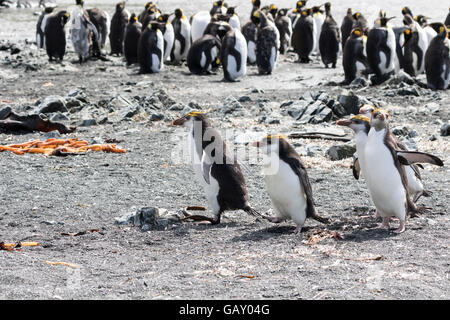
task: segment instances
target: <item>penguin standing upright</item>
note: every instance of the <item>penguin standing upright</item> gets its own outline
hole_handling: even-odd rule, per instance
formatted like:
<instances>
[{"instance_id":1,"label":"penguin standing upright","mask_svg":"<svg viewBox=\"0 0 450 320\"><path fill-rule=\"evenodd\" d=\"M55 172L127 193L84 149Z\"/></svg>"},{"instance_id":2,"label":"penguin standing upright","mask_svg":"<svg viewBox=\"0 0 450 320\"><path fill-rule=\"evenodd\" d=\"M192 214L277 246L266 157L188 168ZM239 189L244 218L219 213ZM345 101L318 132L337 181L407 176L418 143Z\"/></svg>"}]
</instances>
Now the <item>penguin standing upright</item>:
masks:
<instances>
[{"instance_id":1,"label":"penguin standing upright","mask_svg":"<svg viewBox=\"0 0 450 320\"><path fill-rule=\"evenodd\" d=\"M164 41L162 33L160 29L162 24L155 22L151 22L145 29L142 33L138 45L138 59L140 66L140 74L149 73L159 73L163 69L164 63L163 61L164 57Z\"/></svg>"},{"instance_id":2,"label":"penguin standing upright","mask_svg":"<svg viewBox=\"0 0 450 320\"><path fill-rule=\"evenodd\" d=\"M244 24L241 29L241 31L245 38L247 43L247 49L248 55L247 60L249 64L255 64L256 62L256 52L257 30L257 25L259 24L260 20L260 19L255 16L254 13L255 12L259 10L252 10L252 15L249 21Z\"/></svg>"},{"instance_id":3,"label":"penguin standing upright","mask_svg":"<svg viewBox=\"0 0 450 320\"><path fill-rule=\"evenodd\" d=\"M160 14L159 15L158 9L154 6L152 6L147 9L147 12L140 21L141 21L142 25L142 30L146 30L145 29L148 25L150 23L154 21L156 21Z\"/></svg>"},{"instance_id":4,"label":"penguin standing upright","mask_svg":"<svg viewBox=\"0 0 450 320\"><path fill-rule=\"evenodd\" d=\"M322 6L314 6L312 9L312 16L314 20L315 26L316 24L316 31L315 40L316 38L315 49L312 51L319 52L320 52L319 45L319 41L322 29L322 27L325 21L326 15L324 16L323 12L324 11L319 8Z\"/></svg>"},{"instance_id":5,"label":"penguin standing upright","mask_svg":"<svg viewBox=\"0 0 450 320\"><path fill-rule=\"evenodd\" d=\"M123 55L123 44L126 26L129 19L129 14L125 7L125 1L121 1L116 6L116 10L111 20L110 32L109 36L111 49L111 55Z\"/></svg>"},{"instance_id":6,"label":"penguin standing upright","mask_svg":"<svg viewBox=\"0 0 450 320\"><path fill-rule=\"evenodd\" d=\"M320 32L319 47L322 61L327 69L329 64L331 64L332 68L336 68L336 64L339 51L339 46L341 41L339 27L334 19L331 14L331 3L327 2L325 5L326 14L326 18L323 24L321 34Z\"/></svg>"},{"instance_id":7,"label":"penguin standing upright","mask_svg":"<svg viewBox=\"0 0 450 320\"><path fill-rule=\"evenodd\" d=\"M271 74L275 67L278 55L277 40L276 32L275 31L276 27L269 23L267 18L265 14L261 11L255 11L254 13L260 20L257 31L256 56L256 62L258 67L258 71L260 75Z\"/></svg>"},{"instance_id":8,"label":"penguin standing upright","mask_svg":"<svg viewBox=\"0 0 450 320\"><path fill-rule=\"evenodd\" d=\"M45 46L44 33L46 24L48 16L53 12L55 7L45 7L38 19L38 21L36 27L36 43L38 48L44 48L45 50Z\"/></svg>"},{"instance_id":9,"label":"penguin standing upright","mask_svg":"<svg viewBox=\"0 0 450 320\"><path fill-rule=\"evenodd\" d=\"M172 23L175 35L175 39L171 54L171 62L177 64L181 63L181 61L186 59L190 47L191 41L190 29L190 24L187 18L185 17L181 8L175 9L175 16L171 23Z\"/></svg>"},{"instance_id":10,"label":"penguin standing upright","mask_svg":"<svg viewBox=\"0 0 450 320\"><path fill-rule=\"evenodd\" d=\"M202 37L207 26L210 22L211 20L211 16L209 12L207 11L200 11L192 16L191 27L191 38L192 42L194 42Z\"/></svg>"},{"instance_id":11,"label":"penguin standing upright","mask_svg":"<svg viewBox=\"0 0 450 320\"><path fill-rule=\"evenodd\" d=\"M389 115L383 110L376 109L372 113L370 125L371 125L364 153L365 159L365 177L371 198L377 209L378 214L383 218L380 228L388 229L390 217L395 216L400 220L400 224L398 228L395 232L400 233L405 231L405 225L407 213L422 212L425 208L420 208L415 205L410 198L407 186L407 179L403 164L410 164L422 162L442 166L443 164L441 160L434 156L418 152L402 151L396 150L395 138L389 129L388 121Z\"/></svg>"},{"instance_id":12,"label":"penguin standing upright","mask_svg":"<svg viewBox=\"0 0 450 320\"><path fill-rule=\"evenodd\" d=\"M315 40L315 26L313 18L311 17L310 10L301 10L301 16L295 24L293 31L292 40L292 45L294 49L298 56L300 63L308 63L312 61L309 56L312 52L314 48Z\"/></svg>"},{"instance_id":13,"label":"penguin standing upright","mask_svg":"<svg viewBox=\"0 0 450 320\"><path fill-rule=\"evenodd\" d=\"M386 80L395 73L396 63L396 44L395 35L392 29L386 24L393 18L381 18L380 23L381 27L374 28L369 31L366 48L369 65L371 69L375 74L371 79L373 84L380 84Z\"/></svg>"},{"instance_id":14,"label":"penguin standing upright","mask_svg":"<svg viewBox=\"0 0 450 320\"><path fill-rule=\"evenodd\" d=\"M261 8L261 1L259 0L253 0L251 1L252 3L252 8L250 14L250 20L251 18L252 17L254 12L257 11Z\"/></svg>"},{"instance_id":15,"label":"penguin standing upright","mask_svg":"<svg viewBox=\"0 0 450 320\"><path fill-rule=\"evenodd\" d=\"M275 20L275 24L279 32L280 36L280 49L279 47L280 54L284 54L287 53L289 47L291 42L292 32L292 24L291 20L287 16L287 9L282 9L278 10L277 15Z\"/></svg>"},{"instance_id":16,"label":"penguin standing upright","mask_svg":"<svg viewBox=\"0 0 450 320\"><path fill-rule=\"evenodd\" d=\"M220 59L222 63L224 74L224 79L228 81L236 81L240 77L245 76L247 69L247 44L245 38L239 30L231 29L225 36L222 41Z\"/></svg>"},{"instance_id":17,"label":"penguin standing upright","mask_svg":"<svg viewBox=\"0 0 450 320\"><path fill-rule=\"evenodd\" d=\"M362 30L365 35L368 35L369 29L370 29L369 24L367 20L360 12L357 12L353 14L354 21L353 28L357 28L361 30Z\"/></svg>"},{"instance_id":18,"label":"penguin standing upright","mask_svg":"<svg viewBox=\"0 0 450 320\"><path fill-rule=\"evenodd\" d=\"M130 17L128 23L126 27L124 39L124 55L128 66L138 62L138 47L139 39L141 35L141 29L142 25L138 22L138 17L133 13Z\"/></svg>"},{"instance_id":19,"label":"penguin standing upright","mask_svg":"<svg viewBox=\"0 0 450 320\"><path fill-rule=\"evenodd\" d=\"M63 10L55 14L51 14L47 19L44 35L46 52L51 62L54 58L58 61L62 61L66 50L66 37L65 26L69 19L70 15L67 11Z\"/></svg>"},{"instance_id":20,"label":"penguin standing upright","mask_svg":"<svg viewBox=\"0 0 450 320\"><path fill-rule=\"evenodd\" d=\"M76 0L77 6L74 7L70 14L71 18L70 29L69 28L70 36L74 49L77 54L79 58L79 62L81 63L87 60L90 56L93 49L94 44L97 49L102 45L98 42L100 38L96 27L90 20L88 12L83 8L84 0Z\"/></svg>"},{"instance_id":21,"label":"penguin standing upright","mask_svg":"<svg viewBox=\"0 0 450 320\"><path fill-rule=\"evenodd\" d=\"M109 15L104 11L98 8L86 9L89 16L90 21L93 23L96 28L98 38L95 38L93 42L92 53L93 57L100 57L102 54L102 50L104 49L109 32Z\"/></svg>"},{"instance_id":22,"label":"penguin standing upright","mask_svg":"<svg viewBox=\"0 0 450 320\"><path fill-rule=\"evenodd\" d=\"M296 233L300 232L305 222L306 218L311 218L324 223L329 223L328 219L323 218L317 215L313 196L312 187L307 173L306 168L296 150L287 142L286 137L279 135L269 135L260 141L252 144L254 147L263 148L265 154L270 160L265 162L263 168L264 179L266 183L266 187L273 205L276 216L274 217L262 216L273 223L279 223L287 219L293 220L297 226L294 232Z\"/></svg>"},{"instance_id":23,"label":"penguin standing upright","mask_svg":"<svg viewBox=\"0 0 450 320\"><path fill-rule=\"evenodd\" d=\"M450 82L450 43L448 29L442 24L440 25L438 34L431 42L427 50L425 58L425 68L428 87L434 90L444 90L449 88Z\"/></svg>"},{"instance_id":24,"label":"penguin standing upright","mask_svg":"<svg viewBox=\"0 0 450 320\"><path fill-rule=\"evenodd\" d=\"M355 28L353 30L348 38L343 51L343 67L345 75L345 81L341 84L347 85L357 78L367 74L367 70L369 69L369 65L367 60L366 49L366 45L367 37L363 34L362 30Z\"/></svg>"},{"instance_id":25,"label":"penguin standing upright","mask_svg":"<svg viewBox=\"0 0 450 320\"><path fill-rule=\"evenodd\" d=\"M191 73L200 75L205 74L209 74L220 65L220 57L221 41L216 37L212 35L207 34L193 43L190 48L187 58L187 64L189 69Z\"/></svg>"},{"instance_id":26,"label":"penguin standing upright","mask_svg":"<svg viewBox=\"0 0 450 320\"><path fill-rule=\"evenodd\" d=\"M212 16L216 14L225 14L227 9L226 8L224 5L224 1L215 1L214 0L213 5L210 11L210 15Z\"/></svg>"},{"instance_id":27,"label":"penguin standing upright","mask_svg":"<svg viewBox=\"0 0 450 320\"><path fill-rule=\"evenodd\" d=\"M355 22L355 18L353 16L353 11L351 8L347 8L347 13L342 22L340 30L341 30L341 32L342 50L344 50L347 39L350 35L353 29L353 26Z\"/></svg>"},{"instance_id":28,"label":"penguin standing upright","mask_svg":"<svg viewBox=\"0 0 450 320\"><path fill-rule=\"evenodd\" d=\"M295 28L295 25L299 18L303 9L306 5L307 4L307 0L302 0L304 1L297 1L296 4L295 8L291 10L288 14L288 15L291 19L293 28Z\"/></svg>"},{"instance_id":29,"label":"penguin standing upright","mask_svg":"<svg viewBox=\"0 0 450 320\"><path fill-rule=\"evenodd\" d=\"M226 15L230 16L229 17L229 21L228 22L232 28L240 30L241 28L240 20L238 15L236 13L235 8L237 7L229 7L227 10Z\"/></svg>"},{"instance_id":30,"label":"penguin standing upright","mask_svg":"<svg viewBox=\"0 0 450 320\"><path fill-rule=\"evenodd\" d=\"M245 180L238 162L232 152L228 148L217 130L213 128L211 123L204 113L194 111L183 117L173 121L173 125L179 125L187 127L190 131L188 135L192 161L195 175L203 187L206 194L207 200L214 214L214 218L199 216L187 216L192 219L209 221L213 224L219 224L223 212L229 210L243 210L248 213L255 216L261 216L258 212L251 208L249 203Z\"/></svg>"},{"instance_id":31,"label":"penguin standing upright","mask_svg":"<svg viewBox=\"0 0 450 320\"><path fill-rule=\"evenodd\" d=\"M165 62L169 60L170 59L170 55L174 44L175 36L174 30L173 26L169 20L169 18L171 14L162 14L158 17L157 21L161 24L163 24L162 28L161 29L163 34L164 42L164 57L163 61Z\"/></svg>"},{"instance_id":32,"label":"penguin standing upright","mask_svg":"<svg viewBox=\"0 0 450 320\"><path fill-rule=\"evenodd\" d=\"M419 30L422 29L424 34L425 34L427 39L426 44L427 48L431 42L432 39L437 35L437 31L433 29L433 27L429 25L426 17L422 15L419 15L414 18L414 19L416 23L416 28L418 23L419 27L420 26Z\"/></svg>"},{"instance_id":33,"label":"penguin standing upright","mask_svg":"<svg viewBox=\"0 0 450 320\"><path fill-rule=\"evenodd\" d=\"M146 17L148 13L148 9L154 7L156 8L153 2L147 2L144 7L143 11L138 15L138 21L142 24L146 18Z\"/></svg>"},{"instance_id":34,"label":"penguin standing upright","mask_svg":"<svg viewBox=\"0 0 450 320\"><path fill-rule=\"evenodd\" d=\"M403 53L403 67L405 72L411 76L414 77L422 73L424 70L425 53L420 46L419 41L419 34L416 28L413 26L408 28L403 31L404 38Z\"/></svg>"}]
</instances>

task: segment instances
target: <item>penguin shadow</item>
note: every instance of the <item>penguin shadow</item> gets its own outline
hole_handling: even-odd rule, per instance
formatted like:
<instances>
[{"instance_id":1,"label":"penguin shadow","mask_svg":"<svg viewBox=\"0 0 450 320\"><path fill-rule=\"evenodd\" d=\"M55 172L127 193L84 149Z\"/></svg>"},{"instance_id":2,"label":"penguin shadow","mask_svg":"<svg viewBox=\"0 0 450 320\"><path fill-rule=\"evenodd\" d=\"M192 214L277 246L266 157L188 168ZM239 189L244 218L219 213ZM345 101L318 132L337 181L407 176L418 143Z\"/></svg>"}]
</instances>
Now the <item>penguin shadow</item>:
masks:
<instances>
[{"instance_id":1,"label":"penguin shadow","mask_svg":"<svg viewBox=\"0 0 450 320\"><path fill-rule=\"evenodd\" d=\"M307 226L303 227L300 234L295 234L294 231L296 227L292 225L274 225L272 226L266 227L262 229L257 230L253 230L236 237L232 238L231 242L239 242L243 241L246 242L250 241L254 242L270 240L271 239L282 236L282 235L296 237L301 239L305 237L305 234L314 229L317 228L312 226Z\"/></svg>"}]
</instances>

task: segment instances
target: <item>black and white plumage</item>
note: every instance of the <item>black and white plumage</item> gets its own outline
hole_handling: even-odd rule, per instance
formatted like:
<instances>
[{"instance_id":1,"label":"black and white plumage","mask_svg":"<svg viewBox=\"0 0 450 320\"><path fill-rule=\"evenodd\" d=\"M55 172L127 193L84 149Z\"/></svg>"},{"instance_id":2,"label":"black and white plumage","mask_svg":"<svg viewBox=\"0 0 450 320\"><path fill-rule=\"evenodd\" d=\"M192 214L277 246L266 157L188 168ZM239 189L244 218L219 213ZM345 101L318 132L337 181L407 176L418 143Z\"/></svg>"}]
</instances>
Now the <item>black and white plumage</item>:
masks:
<instances>
[{"instance_id":1,"label":"black and white plumage","mask_svg":"<svg viewBox=\"0 0 450 320\"><path fill-rule=\"evenodd\" d=\"M92 56L96 57L100 57L102 54L102 50L104 49L109 32L109 15L104 11L100 9L96 8L86 10L89 16L90 21L93 23L96 28L98 37L93 39Z\"/></svg>"},{"instance_id":2,"label":"black and white plumage","mask_svg":"<svg viewBox=\"0 0 450 320\"><path fill-rule=\"evenodd\" d=\"M303 63L307 63L311 61L310 56L314 48L315 40L315 26L313 18L311 17L310 10L302 10L301 15L298 19L293 29L293 33L291 42L294 50L298 54L299 62Z\"/></svg>"},{"instance_id":3,"label":"black and white plumage","mask_svg":"<svg viewBox=\"0 0 450 320\"><path fill-rule=\"evenodd\" d=\"M361 12L357 12L353 14L354 21L353 26L353 28L357 28L363 31L364 35L365 33L367 36L370 28L369 24L367 20Z\"/></svg>"},{"instance_id":4,"label":"black and white plumage","mask_svg":"<svg viewBox=\"0 0 450 320\"><path fill-rule=\"evenodd\" d=\"M259 216L257 212L251 208L249 203L245 180L238 162L236 158L228 148L219 133L212 125L206 115L200 112L192 112L187 115L174 121L172 125L179 125L187 127L190 130L188 135L192 162L194 173L204 189L208 203L214 214L213 218L202 216L190 216L191 219L209 221L213 224L220 223L221 215L224 211L233 210L243 210L252 215Z\"/></svg>"},{"instance_id":5,"label":"black and white plumage","mask_svg":"<svg viewBox=\"0 0 450 320\"><path fill-rule=\"evenodd\" d=\"M342 49L344 50L345 46L345 44L353 29L353 26L355 22L355 18L353 16L353 11L351 8L347 8L347 13L343 20L340 28L341 32Z\"/></svg>"},{"instance_id":6,"label":"black and white plumage","mask_svg":"<svg viewBox=\"0 0 450 320\"><path fill-rule=\"evenodd\" d=\"M256 17L252 14L251 19L244 24L241 29L241 31L245 38L247 43L247 51L248 55L247 60L249 64L255 64L256 62L256 52L257 30L257 24L259 24L260 19ZM257 11L257 10L252 11L253 13Z\"/></svg>"},{"instance_id":7,"label":"black and white plumage","mask_svg":"<svg viewBox=\"0 0 450 320\"><path fill-rule=\"evenodd\" d=\"M449 11L445 20L444 25L446 26L450 26L450 9L449 7Z\"/></svg>"},{"instance_id":8,"label":"black and white plumage","mask_svg":"<svg viewBox=\"0 0 450 320\"><path fill-rule=\"evenodd\" d=\"M419 44L419 34L414 27L409 27L411 28L406 28L403 32L404 37L403 54L403 59L402 63L404 71L411 76L414 77L423 72L424 68L425 53L422 49Z\"/></svg>"},{"instance_id":9,"label":"black and white plumage","mask_svg":"<svg viewBox=\"0 0 450 320\"><path fill-rule=\"evenodd\" d=\"M140 67L140 73L156 73L160 72L163 68L164 64L163 60L164 58L164 41L162 33L160 29L161 24L152 21L142 33L139 40L138 49L138 59Z\"/></svg>"},{"instance_id":10,"label":"black and white plumage","mask_svg":"<svg viewBox=\"0 0 450 320\"><path fill-rule=\"evenodd\" d=\"M187 58L187 64L189 69L191 73L196 74L208 74L219 66L220 62L220 57L221 41L216 37L212 35L205 35L193 43L189 50Z\"/></svg>"},{"instance_id":11,"label":"black and white plumage","mask_svg":"<svg viewBox=\"0 0 450 320\"><path fill-rule=\"evenodd\" d=\"M125 0L116 5L116 10L111 20L109 39L110 39L111 55L123 55L123 46L125 31L129 18L129 12L125 8Z\"/></svg>"},{"instance_id":12,"label":"black and white plumage","mask_svg":"<svg viewBox=\"0 0 450 320\"><path fill-rule=\"evenodd\" d=\"M81 63L87 60L91 55L93 50L94 44L98 51L102 44L98 42L100 38L96 27L90 20L88 12L82 8L83 1L78 1L81 3L74 7L70 14L71 18L70 29L69 28L70 36L74 49L79 58L79 62Z\"/></svg>"},{"instance_id":13,"label":"black and white plumage","mask_svg":"<svg viewBox=\"0 0 450 320\"><path fill-rule=\"evenodd\" d=\"M367 38L360 29L354 29L351 33L346 42L343 52L343 67L345 75L345 79L343 84L347 85L357 78L366 75L369 68L366 53L366 44Z\"/></svg>"},{"instance_id":14,"label":"black and white plumage","mask_svg":"<svg viewBox=\"0 0 450 320\"><path fill-rule=\"evenodd\" d=\"M425 58L425 69L428 87L434 90L444 90L449 88L450 84L450 43L448 30L443 24L439 28L439 33L431 42L427 50Z\"/></svg>"},{"instance_id":15,"label":"black and white plumage","mask_svg":"<svg viewBox=\"0 0 450 320\"><path fill-rule=\"evenodd\" d=\"M45 45L46 51L50 62L54 59L58 61L62 61L65 54L66 48L66 37L65 26L69 19L70 15L67 11L63 10L48 16L46 24L44 33Z\"/></svg>"},{"instance_id":16,"label":"black and white plumage","mask_svg":"<svg viewBox=\"0 0 450 320\"><path fill-rule=\"evenodd\" d=\"M138 21L138 17L133 13L130 17L129 21L126 27L124 39L124 55L128 66L135 63L138 63L138 47L139 39L141 35L141 29L142 25Z\"/></svg>"},{"instance_id":17,"label":"black and white plumage","mask_svg":"<svg viewBox=\"0 0 450 320\"><path fill-rule=\"evenodd\" d=\"M295 233L300 232L305 222L308 217L327 224L328 220L317 215L311 184L305 166L300 157L293 147L287 142L286 138L280 135L270 135L252 145L263 149L263 153L270 159L264 162L263 171L266 187L273 205L276 216L262 216L272 222L279 223L287 219L293 220L297 226Z\"/></svg>"},{"instance_id":18,"label":"black and white plumage","mask_svg":"<svg viewBox=\"0 0 450 320\"><path fill-rule=\"evenodd\" d=\"M269 23L266 15L261 11L255 11L254 15L256 15L260 20L257 31L256 54L256 62L258 69L259 75L271 74L275 67L278 55L276 27L273 26L273 23Z\"/></svg>"},{"instance_id":19,"label":"black and white plumage","mask_svg":"<svg viewBox=\"0 0 450 320\"><path fill-rule=\"evenodd\" d=\"M44 48L45 50L45 45L44 34L48 16L50 14L54 11L54 7L45 7L38 19L38 21L36 27L36 43L39 49L40 48Z\"/></svg>"},{"instance_id":20,"label":"black and white plumage","mask_svg":"<svg viewBox=\"0 0 450 320\"><path fill-rule=\"evenodd\" d=\"M142 24L142 30L144 30L148 25L150 23L154 21L156 21L160 14L158 10L155 6L152 6L148 8L146 13L140 20Z\"/></svg>"},{"instance_id":21,"label":"black and white plumage","mask_svg":"<svg viewBox=\"0 0 450 320\"><path fill-rule=\"evenodd\" d=\"M287 53L289 46L290 48L292 33L292 24L291 20L287 15L287 9L282 9L278 10L277 15L275 19L275 24L279 32L280 36L280 49L279 47L280 54L284 54Z\"/></svg>"},{"instance_id":22,"label":"black and white plumage","mask_svg":"<svg viewBox=\"0 0 450 320\"><path fill-rule=\"evenodd\" d=\"M174 11L175 16L171 22L173 26L175 37L174 43L171 54L171 62L178 64L182 61L186 59L191 43L191 28L188 19L184 16L183 11L180 7Z\"/></svg>"},{"instance_id":23,"label":"black and white plumage","mask_svg":"<svg viewBox=\"0 0 450 320\"><path fill-rule=\"evenodd\" d=\"M327 69L331 63L332 68L335 68L339 51L340 41L341 43L340 35L340 31L338 26L331 14L331 5L328 1L325 5L326 17L321 29L319 41L319 49L322 61Z\"/></svg>"},{"instance_id":24,"label":"black and white plumage","mask_svg":"<svg viewBox=\"0 0 450 320\"><path fill-rule=\"evenodd\" d=\"M169 18L171 14L161 14L157 19L157 20L161 25L162 23L161 30L163 34L164 42L164 62L168 61L170 59L170 55L173 47L175 38L175 34L173 26L169 20Z\"/></svg>"},{"instance_id":25,"label":"black and white plumage","mask_svg":"<svg viewBox=\"0 0 450 320\"><path fill-rule=\"evenodd\" d=\"M239 78L245 75L247 71L247 44L245 38L239 30L231 29L225 36L222 41L221 51L220 55L224 73L224 79L228 81L235 81Z\"/></svg>"},{"instance_id":26,"label":"black and white plumage","mask_svg":"<svg viewBox=\"0 0 450 320\"><path fill-rule=\"evenodd\" d=\"M222 21L213 21L215 22L210 22L204 32L204 35L211 35L222 41L223 37L230 31L232 30L232 28L229 23Z\"/></svg>"}]
</instances>

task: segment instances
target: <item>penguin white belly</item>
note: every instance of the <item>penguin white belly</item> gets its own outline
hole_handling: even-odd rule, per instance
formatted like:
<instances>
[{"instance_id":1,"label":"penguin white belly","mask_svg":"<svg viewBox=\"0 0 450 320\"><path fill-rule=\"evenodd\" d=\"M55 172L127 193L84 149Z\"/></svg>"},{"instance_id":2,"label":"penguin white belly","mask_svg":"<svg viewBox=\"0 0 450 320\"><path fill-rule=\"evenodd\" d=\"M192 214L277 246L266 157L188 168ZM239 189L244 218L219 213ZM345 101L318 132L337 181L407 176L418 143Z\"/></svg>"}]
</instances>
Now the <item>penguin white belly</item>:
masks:
<instances>
[{"instance_id":1,"label":"penguin white belly","mask_svg":"<svg viewBox=\"0 0 450 320\"><path fill-rule=\"evenodd\" d=\"M271 22L269 19L268 24L272 26L275 32L276 36L276 48L279 49L280 47L281 42L280 41L280 34L278 29L275 24L275 23Z\"/></svg>"},{"instance_id":2,"label":"penguin white belly","mask_svg":"<svg viewBox=\"0 0 450 320\"><path fill-rule=\"evenodd\" d=\"M164 61L166 61L170 58L170 54L172 50L174 43L174 36L175 38L173 26L169 23L167 23L166 26L166 30L164 34L164 39L167 43L167 46L164 52Z\"/></svg>"},{"instance_id":3,"label":"penguin white belly","mask_svg":"<svg viewBox=\"0 0 450 320\"><path fill-rule=\"evenodd\" d=\"M205 11L201 11L194 15L194 16L192 20L191 32L192 42L196 41L197 40L202 37L205 30L211 19L209 12Z\"/></svg>"},{"instance_id":4,"label":"penguin white belly","mask_svg":"<svg viewBox=\"0 0 450 320\"><path fill-rule=\"evenodd\" d=\"M227 70L233 80L246 74L246 66L247 48L247 44L245 38L239 30L235 30L235 40L236 38L235 46L235 50L240 54L241 58L241 65L239 71L238 69L237 62L234 56L228 55L227 59L228 65Z\"/></svg>"},{"instance_id":5,"label":"penguin white belly","mask_svg":"<svg viewBox=\"0 0 450 320\"><path fill-rule=\"evenodd\" d=\"M317 24L315 20L313 18L313 35L312 33L313 39L313 47L312 52L318 52L319 50L318 45L319 37L317 35Z\"/></svg>"},{"instance_id":6,"label":"penguin white belly","mask_svg":"<svg viewBox=\"0 0 450 320\"><path fill-rule=\"evenodd\" d=\"M277 57L277 49L274 47L272 47L271 50L270 62L271 70L274 70L275 68Z\"/></svg>"},{"instance_id":7,"label":"penguin white belly","mask_svg":"<svg viewBox=\"0 0 450 320\"><path fill-rule=\"evenodd\" d=\"M385 54L381 51L380 52L380 62L379 67L382 73L385 74L390 72L395 71L395 67L396 51L395 52L396 44L395 35L391 28L387 28L387 36L386 43L388 47L390 50L390 58L391 58L388 64L388 67L386 67L387 58Z\"/></svg>"},{"instance_id":8,"label":"penguin white belly","mask_svg":"<svg viewBox=\"0 0 450 320\"><path fill-rule=\"evenodd\" d=\"M288 164L280 159L278 171L274 174L270 174L274 171L266 171L272 169L270 167L264 167L264 177L269 195L276 212L279 217L285 219L292 219L297 225L305 223L306 217L306 208L307 206L305 193L298 177Z\"/></svg>"},{"instance_id":9,"label":"penguin white belly","mask_svg":"<svg viewBox=\"0 0 450 320\"><path fill-rule=\"evenodd\" d=\"M151 67L153 72L156 73L160 72L163 68L164 65L162 59L160 59L156 53L153 53L152 56L152 67ZM161 52L161 58L165 57L164 56L164 41L163 36L160 30L157 30L157 47Z\"/></svg>"},{"instance_id":10,"label":"penguin white belly","mask_svg":"<svg viewBox=\"0 0 450 320\"><path fill-rule=\"evenodd\" d=\"M406 192L403 186L400 174L395 166L391 153L384 143L384 134L385 130L381 130L377 132L373 129L371 129L365 151L366 174L366 180L372 200L381 216L386 217L395 216L405 222L406 212Z\"/></svg>"},{"instance_id":11,"label":"penguin white belly","mask_svg":"<svg viewBox=\"0 0 450 320\"><path fill-rule=\"evenodd\" d=\"M361 172L361 176L365 177L366 166L365 159L365 149L367 142L367 138L368 140L367 134L364 132L358 132L355 137L355 140L358 158L359 163Z\"/></svg>"},{"instance_id":12,"label":"penguin white belly","mask_svg":"<svg viewBox=\"0 0 450 320\"><path fill-rule=\"evenodd\" d=\"M417 68L418 64L417 66L418 59L417 54L414 52L412 52L413 67L416 75L419 74L419 69Z\"/></svg>"},{"instance_id":13,"label":"penguin white belly","mask_svg":"<svg viewBox=\"0 0 450 320\"><path fill-rule=\"evenodd\" d=\"M314 16L314 20L316 23L316 28L315 37L316 41L315 46L315 51L318 52L319 52L319 40L323 23L324 23L324 18L322 14L315 14Z\"/></svg>"},{"instance_id":14,"label":"penguin white belly","mask_svg":"<svg viewBox=\"0 0 450 320\"><path fill-rule=\"evenodd\" d=\"M248 44L248 59L250 63L255 63L256 61L256 46L255 42L251 41L249 41Z\"/></svg>"},{"instance_id":15,"label":"penguin white belly","mask_svg":"<svg viewBox=\"0 0 450 320\"><path fill-rule=\"evenodd\" d=\"M237 15L233 15L230 19L229 21L229 25L234 29L240 30L241 28L239 17Z\"/></svg>"}]
</instances>

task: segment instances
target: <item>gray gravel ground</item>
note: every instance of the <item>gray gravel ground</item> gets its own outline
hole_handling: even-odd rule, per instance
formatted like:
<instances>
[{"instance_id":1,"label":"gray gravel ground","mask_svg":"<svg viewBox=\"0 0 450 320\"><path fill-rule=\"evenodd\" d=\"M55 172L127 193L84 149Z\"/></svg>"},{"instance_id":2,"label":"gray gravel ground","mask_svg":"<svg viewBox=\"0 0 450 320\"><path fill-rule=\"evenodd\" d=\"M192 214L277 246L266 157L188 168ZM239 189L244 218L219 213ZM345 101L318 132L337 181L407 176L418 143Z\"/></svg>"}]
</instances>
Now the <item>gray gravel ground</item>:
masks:
<instances>
[{"instance_id":1,"label":"gray gravel ground","mask_svg":"<svg viewBox=\"0 0 450 320\"><path fill-rule=\"evenodd\" d=\"M449 299L449 220L448 216L449 138L440 136L439 130L449 119L449 91L435 93L419 88L420 96L387 95L391 87L380 86L356 89L358 96L383 102L393 115L393 127L404 126L419 133L413 140L420 150L433 153L443 159L447 166L439 168L426 165L422 172L426 188L434 193L431 198L423 198L418 202L432 209L431 213L407 220L407 231L400 235L385 231L370 229L380 223L372 217L368 192L363 181L354 180L350 170L351 160L331 161L324 152L337 142L301 139L293 140L308 167L319 213L333 221L328 227L308 220L302 234L294 235L295 224L288 222L278 225L256 220L240 211L225 213L222 224L215 226L193 222L171 223L167 227L144 232L131 225L117 226L114 219L144 207L159 207L174 212L188 205L206 205L203 192L195 181L190 164L173 162L172 152L180 142L180 134L170 124L181 112L162 109L165 121L148 121L149 114L126 121L115 121L114 114L109 114L107 124L79 128L75 134L65 136L96 142L105 139L117 139L128 152L124 154L89 153L83 156L58 158L30 155L19 156L6 152L0 153L0 242L37 241L40 247L25 247L20 251L0 251L0 299ZM119 94L130 99L136 96L148 96L162 88L178 103L197 102L202 109L211 109L211 119L216 127L260 134L267 132L322 131L338 130L333 122L316 125L303 125L280 113L279 106L283 101L296 100L306 92L322 90L335 98L344 88L325 84L343 80L343 68L324 69L318 60L307 66L294 63L294 55L282 56L274 75L257 77L255 67L250 67L247 76L237 83L222 83L222 74L205 77L189 76L186 67L167 66L163 73L155 75L136 75L136 68L125 68L120 58L113 58L109 61L91 61L81 66L69 62L77 57L70 51L63 65L49 65L44 53L23 42L24 36L18 34L16 40L25 61L38 64L38 71L29 71L7 52L0 51L0 61L15 59L13 64L0 64L0 109L8 105L22 114L33 108L36 102L49 95L65 96L75 88L84 90L90 105ZM260 173L261 167L256 162L245 175L252 206L263 213L272 207ZM218 110L230 96L237 98L248 95L252 101L243 103L244 117L238 113L224 115ZM261 102L272 111L267 114L280 120L280 124L260 124L257 120L265 112L254 114L246 112ZM46 138L42 133L21 135L0 134L0 145ZM339 233L343 239L316 237L325 228ZM12 13L0 10L0 27ZM431 102L437 103L438 109L432 113L423 107ZM94 229L99 231L76 236L62 235ZM310 157L303 151L314 146L318 151ZM77 266L50 265L45 261L70 263ZM32 40L32 31L25 32L23 23L16 26ZM33 17L29 11L26 25L33 27ZM67 124L80 124L75 113ZM428 140L433 133L438 140Z\"/></svg>"}]
</instances>

